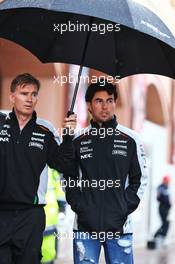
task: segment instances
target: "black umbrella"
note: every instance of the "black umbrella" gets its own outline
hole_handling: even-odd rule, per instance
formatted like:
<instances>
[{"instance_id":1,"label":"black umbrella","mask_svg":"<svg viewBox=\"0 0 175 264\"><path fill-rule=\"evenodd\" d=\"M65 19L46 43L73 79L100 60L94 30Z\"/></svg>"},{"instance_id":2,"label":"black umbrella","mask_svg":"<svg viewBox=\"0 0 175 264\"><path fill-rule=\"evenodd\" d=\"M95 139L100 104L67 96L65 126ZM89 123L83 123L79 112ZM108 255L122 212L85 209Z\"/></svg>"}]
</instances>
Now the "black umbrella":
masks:
<instances>
[{"instance_id":1,"label":"black umbrella","mask_svg":"<svg viewBox=\"0 0 175 264\"><path fill-rule=\"evenodd\" d=\"M133 0L78 0L80 1L74 0L38 0L34 1L28 0L4 0L5 2L0 5L0 10L7 9L22 8L27 8L31 7L36 8L40 8L53 11L74 13L79 14L100 18L111 21L116 22L129 27L145 33L157 38L163 41L171 46L175 48L175 41L174 37L170 32L159 16L155 14L150 10L137 2Z\"/></svg>"},{"instance_id":2,"label":"black umbrella","mask_svg":"<svg viewBox=\"0 0 175 264\"><path fill-rule=\"evenodd\" d=\"M166 25L152 12L148 9L130 0L94 0L88 1L78 0L65 0L53 1L49 0L31 1L23 1L7 0L0 5L0 37L11 40L21 45L26 48L34 54L43 62L61 62L82 65L99 70L115 77L120 75L120 78L134 74L141 73L148 73L159 74L175 78L175 38ZM79 78L81 73L82 68L80 67ZM75 91L74 98L77 96Z\"/></svg>"}]
</instances>

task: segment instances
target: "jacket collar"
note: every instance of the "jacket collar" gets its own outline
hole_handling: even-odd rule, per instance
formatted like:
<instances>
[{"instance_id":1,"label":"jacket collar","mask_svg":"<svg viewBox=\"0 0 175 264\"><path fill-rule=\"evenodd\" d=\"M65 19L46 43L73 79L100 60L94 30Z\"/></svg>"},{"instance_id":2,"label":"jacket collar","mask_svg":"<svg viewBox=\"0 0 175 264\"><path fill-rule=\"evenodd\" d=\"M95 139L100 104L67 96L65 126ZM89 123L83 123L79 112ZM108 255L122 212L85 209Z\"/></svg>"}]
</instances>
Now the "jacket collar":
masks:
<instances>
[{"instance_id":1,"label":"jacket collar","mask_svg":"<svg viewBox=\"0 0 175 264\"><path fill-rule=\"evenodd\" d=\"M10 120L15 124L17 124L19 127L19 125L15 112L13 107L12 112L9 113ZM37 117L37 115L35 111L34 111L32 115L32 117L28 122L26 125L27 126L33 125L36 121Z\"/></svg>"},{"instance_id":2,"label":"jacket collar","mask_svg":"<svg viewBox=\"0 0 175 264\"><path fill-rule=\"evenodd\" d=\"M112 119L105 122L103 122L101 127L106 128L111 128L109 127L114 128L116 127L118 123L117 122L115 114L114 117ZM100 128L99 124L95 121L91 120L90 122L92 127Z\"/></svg>"}]
</instances>

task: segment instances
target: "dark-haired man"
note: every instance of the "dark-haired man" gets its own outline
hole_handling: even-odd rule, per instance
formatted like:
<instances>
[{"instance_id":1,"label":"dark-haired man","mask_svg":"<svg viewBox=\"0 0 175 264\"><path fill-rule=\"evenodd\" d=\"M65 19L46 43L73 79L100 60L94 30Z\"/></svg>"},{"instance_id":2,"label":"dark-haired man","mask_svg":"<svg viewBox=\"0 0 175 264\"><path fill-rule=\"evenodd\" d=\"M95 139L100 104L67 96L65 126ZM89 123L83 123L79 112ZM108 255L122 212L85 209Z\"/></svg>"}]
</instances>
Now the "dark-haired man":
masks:
<instances>
[{"instance_id":1,"label":"dark-haired man","mask_svg":"<svg viewBox=\"0 0 175 264\"><path fill-rule=\"evenodd\" d=\"M10 100L13 106L12 112L5 116L1 115L0 146L0 264L40 264L41 254L42 235L45 227L45 216L43 207L45 204L45 196L47 189L47 178L48 176L47 165L64 173L71 173L73 168L73 162L74 154L71 137L67 135L63 143L59 146L56 141L52 132L44 125L38 123L35 109L38 99L38 94L40 86L39 82L35 77L28 73L18 75L12 82L10 90ZM68 118L66 118L64 126L74 130L76 125L76 116L72 115Z\"/></svg>"},{"instance_id":2,"label":"dark-haired man","mask_svg":"<svg viewBox=\"0 0 175 264\"><path fill-rule=\"evenodd\" d=\"M72 185L72 177L65 176L68 184L66 193L67 199L76 214L74 229L74 264L87 263L99 263L99 259L101 247L103 245L107 264L118 263L133 264L132 243L131 214L138 206L146 184L145 161L145 156L142 144L140 142L137 134L133 131L117 123L115 115L116 103L117 96L116 87L107 82L103 85L99 82L88 87L85 97L92 119L89 127L85 130L84 134L75 137L74 143L76 154L76 166L74 180L74 188Z\"/></svg>"}]
</instances>

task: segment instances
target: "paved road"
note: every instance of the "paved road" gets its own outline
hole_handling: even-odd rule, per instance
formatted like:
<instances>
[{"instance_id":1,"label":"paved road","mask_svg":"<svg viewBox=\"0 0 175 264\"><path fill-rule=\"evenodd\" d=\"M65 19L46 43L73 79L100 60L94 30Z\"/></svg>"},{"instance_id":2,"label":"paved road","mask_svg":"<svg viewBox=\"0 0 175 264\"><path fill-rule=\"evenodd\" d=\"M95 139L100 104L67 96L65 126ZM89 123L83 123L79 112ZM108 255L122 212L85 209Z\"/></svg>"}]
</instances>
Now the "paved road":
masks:
<instances>
[{"instance_id":1,"label":"paved road","mask_svg":"<svg viewBox=\"0 0 175 264\"><path fill-rule=\"evenodd\" d=\"M173 246L162 249L152 250L147 250L143 249L137 250L135 252L136 264L174 264L175 262L175 245L173 245Z\"/></svg>"}]
</instances>

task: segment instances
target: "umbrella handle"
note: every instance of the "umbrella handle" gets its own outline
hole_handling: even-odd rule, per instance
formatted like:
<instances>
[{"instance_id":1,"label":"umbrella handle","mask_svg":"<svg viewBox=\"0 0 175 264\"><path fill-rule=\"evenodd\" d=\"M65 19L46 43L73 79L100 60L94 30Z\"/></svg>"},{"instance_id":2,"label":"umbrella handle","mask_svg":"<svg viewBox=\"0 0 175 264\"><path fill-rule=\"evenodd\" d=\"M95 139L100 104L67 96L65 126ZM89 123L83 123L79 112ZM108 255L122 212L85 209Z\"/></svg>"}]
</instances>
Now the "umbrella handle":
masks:
<instances>
[{"instance_id":1,"label":"umbrella handle","mask_svg":"<svg viewBox=\"0 0 175 264\"><path fill-rule=\"evenodd\" d=\"M74 114L74 112L70 110L67 112L67 117L69 117L69 116Z\"/></svg>"},{"instance_id":2,"label":"umbrella handle","mask_svg":"<svg viewBox=\"0 0 175 264\"><path fill-rule=\"evenodd\" d=\"M63 142L65 142L67 137L68 134L69 136L69 128L64 128L63 131ZM67 113L67 117L68 117L73 114L74 114L74 112L69 110Z\"/></svg>"}]
</instances>

